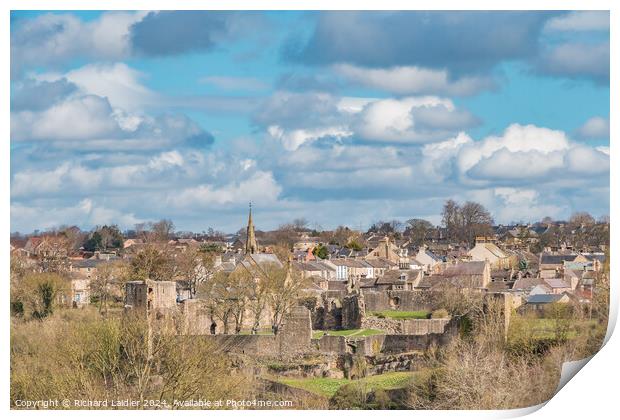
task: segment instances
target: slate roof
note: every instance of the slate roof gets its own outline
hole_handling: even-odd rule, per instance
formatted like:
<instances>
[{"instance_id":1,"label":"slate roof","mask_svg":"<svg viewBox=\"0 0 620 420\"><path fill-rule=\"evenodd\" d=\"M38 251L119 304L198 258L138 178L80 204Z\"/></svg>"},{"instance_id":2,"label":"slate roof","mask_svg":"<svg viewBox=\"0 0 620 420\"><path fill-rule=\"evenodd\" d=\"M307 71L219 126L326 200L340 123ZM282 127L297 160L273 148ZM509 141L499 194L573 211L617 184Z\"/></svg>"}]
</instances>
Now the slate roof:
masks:
<instances>
[{"instance_id":1,"label":"slate roof","mask_svg":"<svg viewBox=\"0 0 620 420\"><path fill-rule=\"evenodd\" d=\"M538 295L533 295L529 296L526 303L529 304L545 304L557 302L559 300L563 297L563 294L536 294Z\"/></svg>"},{"instance_id":2,"label":"slate roof","mask_svg":"<svg viewBox=\"0 0 620 420\"><path fill-rule=\"evenodd\" d=\"M522 277L524 278L517 279L514 284L512 288L514 290L528 290L533 288L538 285L542 284L543 282L541 278L530 278Z\"/></svg>"},{"instance_id":3,"label":"slate roof","mask_svg":"<svg viewBox=\"0 0 620 420\"><path fill-rule=\"evenodd\" d=\"M446 265L443 269L441 273L444 277L451 277L469 275L483 275L485 270L486 262L484 261L468 261L464 262L458 262L454 264L450 264Z\"/></svg>"},{"instance_id":4,"label":"slate roof","mask_svg":"<svg viewBox=\"0 0 620 420\"><path fill-rule=\"evenodd\" d=\"M552 254L547 254L543 253L541 256L540 264L557 265L562 265L566 261L573 261L577 256L577 254L558 254L560 255Z\"/></svg>"},{"instance_id":5,"label":"slate roof","mask_svg":"<svg viewBox=\"0 0 620 420\"><path fill-rule=\"evenodd\" d=\"M546 284L547 284L552 288L570 288L570 285L566 283L563 279L557 278L550 278L544 280Z\"/></svg>"}]
</instances>

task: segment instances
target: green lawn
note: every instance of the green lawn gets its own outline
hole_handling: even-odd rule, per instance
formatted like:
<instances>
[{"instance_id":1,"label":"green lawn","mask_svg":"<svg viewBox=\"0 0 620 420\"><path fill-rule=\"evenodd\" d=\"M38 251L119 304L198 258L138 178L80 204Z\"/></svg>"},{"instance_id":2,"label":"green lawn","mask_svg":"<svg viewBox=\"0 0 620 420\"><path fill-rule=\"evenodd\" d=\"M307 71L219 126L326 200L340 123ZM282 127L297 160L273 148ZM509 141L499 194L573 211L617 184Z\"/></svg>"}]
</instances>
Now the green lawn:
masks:
<instances>
[{"instance_id":1,"label":"green lawn","mask_svg":"<svg viewBox=\"0 0 620 420\"><path fill-rule=\"evenodd\" d=\"M344 385L357 382L367 384L370 390L385 389L383 390L401 388L405 386L415 374L415 372L390 372L383 374L372 376L357 380L340 379L332 378L280 378L276 380L291 387L303 389L310 392L327 397L333 396L338 389Z\"/></svg>"},{"instance_id":2,"label":"green lawn","mask_svg":"<svg viewBox=\"0 0 620 420\"><path fill-rule=\"evenodd\" d=\"M401 320L410 319L425 319L429 318L430 313L426 311L409 311L387 310L382 311L378 311L370 312L369 315L378 317L383 318L388 318Z\"/></svg>"},{"instance_id":3,"label":"green lawn","mask_svg":"<svg viewBox=\"0 0 620 420\"><path fill-rule=\"evenodd\" d=\"M376 329L352 329L348 330L328 330L329 335L336 336L342 336L350 338L364 337L383 334L386 332ZM313 339L319 339L325 335L325 331L313 331Z\"/></svg>"}]
</instances>

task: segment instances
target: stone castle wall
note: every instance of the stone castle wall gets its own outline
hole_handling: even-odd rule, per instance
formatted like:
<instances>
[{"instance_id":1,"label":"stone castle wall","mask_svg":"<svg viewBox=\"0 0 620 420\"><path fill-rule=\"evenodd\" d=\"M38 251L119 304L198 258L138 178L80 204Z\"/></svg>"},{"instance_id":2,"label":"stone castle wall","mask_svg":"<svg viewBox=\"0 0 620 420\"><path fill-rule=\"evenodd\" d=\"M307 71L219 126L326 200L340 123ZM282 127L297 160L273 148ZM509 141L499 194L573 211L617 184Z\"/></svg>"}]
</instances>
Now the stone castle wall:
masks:
<instances>
[{"instance_id":1,"label":"stone castle wall","mask_svg":"<svg viewBox=\"0 0 620 420\"><path fill-rule=\"evenodd\" d=\"M432 311L436 309L435 297L432 292L420 290L392 290L388 291L363 291L366 312L390 310L415 311Z\"/></svg>"},{"instance_id":2,"label":"stone castle wall","mask_svg":"<svg viewBox=\"0 0 620 420\"><path fill-rule=\"evenodd\" d=\"M362 323L362 328L382 330L389 334L403 334L422 335L434 333L440 334L444 332L446 325L450 322L450 318L430 319L415 319L399 320L395 319L372 317L365 317Z\"/></svg>"}]
</instances>

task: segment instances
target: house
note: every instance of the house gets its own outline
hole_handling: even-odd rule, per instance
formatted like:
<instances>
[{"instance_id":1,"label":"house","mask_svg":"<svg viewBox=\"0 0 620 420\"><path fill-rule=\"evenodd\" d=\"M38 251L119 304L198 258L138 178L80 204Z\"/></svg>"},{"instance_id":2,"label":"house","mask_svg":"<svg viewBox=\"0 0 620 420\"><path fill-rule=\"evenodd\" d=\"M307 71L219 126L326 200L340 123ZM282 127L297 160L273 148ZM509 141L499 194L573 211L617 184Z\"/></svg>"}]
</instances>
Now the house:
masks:
<instances>
[{"instance_id":1,"label":"house","mask_svg":"<svg viewBox=\"0 0 620 420\"><path fill-rule=\"evenodd\" d=\"M336 279L336 269L334 265L328 262L318 261L302 262L294 261L292 264L295 269L299 270L302 274L303 278L319 278L323 279L327 281Z\"/></svg>"},{"instance_id":2,"label":"house","mask_svg":"<svg viewBox=\"0 0 620 420\"><path fill-rule=\"evenodd\" d=\"M398 264L394 263L389 260L380 257L378 258L374 258L366 259L365 262L373 268L373 272L371 277L382 277L386 271L390 270L394 270L398 269Z\"/></svg>"},{"instance_id":3,"label":"house","mask_svg":"<svg viewBox=\"0 0 620 420\"><path fill-rule=\"evenodd\" d=\"M563 278L566 283L569 284L571 289L574 290L577 286L584 274L584 271L578 271L567 269L564 270Z\"/></svg>"},{"instance_id":4,"label":"house","mask_svg":"<svg viewBox=\"0 0 620 420\"><path fill-rule=\"evenodd\" d=\"M544 284L543 280L540 278L521 277L516 280L511 290L514 292L519 293L526 294L530 294L533 289L538 286Z\"/></svg>"},{"instance_id":5,"label":"house","mask_svg":"<svg viewBox=\"0 0 620 420\"><path fill-rule=\"evenodd\" d=\"M532 288L528 295L547 294L553 294L553 292L551 288L546 284L542 283L537 285Z\"/></svg>"},{"instance_id":6,"label":"house","mask_svg":"<svg viewBox=\"0 0 620 420\"><path fill-rule=\"evenodd\" d=\"M386 272L384 276L376 279L374 283L374 290L413 290L418 287L423 277L423 272L420 270L391 270Z\"/></svg>"},{"instance_id":7,"label":"house","mask_svg":"<svg viewBox=\"0 0 620 420\"><path fill-rule=\"evenodd\" d=\"M423 245L419 249L417 253L414 258L417 261L422 264L424 272L428 274L432 272L433 268L437 265L443 262L443 259L435 254L429 250L427 246Z\"/></svg>"},{"instance_id":8,"label":"house","mask_svg":"<svg viewBox=\"0 0 620 420\"><path fill-rule=\"evenodd\" d=\"M472 261L489 261L493 269L508 269L511 265L510 255L503 251L494 243L483 240L479 240L479 242L477 237L477 241L474 247L468 251L467 255L470 256Z\"/></svg>"},{"instance_id":9,"label":"house","mask_svg":"<svg viewBox=\"0 0 620 420\"><path fill-rule=\"evenodd\" d=\"M542 294L530 295L527 299L525 304L518 310L523 313L533 312L538 314L543 315L548 305L555 303L561 303L565 304L570 302L570 297L565 293L560 294Z\"/></svg>"},{"instance_id":10,"label":"house","mask_svg":"<svg viewBox=\"0 0 620 420\"><path fill-rule=\"evenodd\" d=\"M553 294L560 294L564 292L572 291L570 284L567 284L563 279L559 278L545 278L544 282L551 290Z\"/></svg>"},{"instance_id":11,"label":"house","mask_svg":"<svg viewBox=\"0 0 620 420\"><path fill-rule=\"evenodd\" d=\"M490 264L486 261L469 261L467 262L463 262L445 263L440 266L438 274L453 284L460 287L480 289L484 289L491 281L491 273Z\"/></svg>"},{"instance_id":12,"label":"house","mask_svg":"<svg viewBox=\"0 0 620 420\"><path fill-rule=\"evenodd\" d=\"M369 251L365 259L379 258L383 258L388 260L392 262L398 263L402 256L399 248L395 244L391 242L389 237L385 236L384 238L379 241L377 246Z\"/></svg>"},{"instance_id":13,"label":"house","mask_svg":"<svg viewBox=\"0 0 620 420\"><path fill-rule=\"evenodd\" d=\"M579 254L551 254L542 252L540 258L539 267L540 277L545 278L554 278L561 274L565 266L565 262L574 262L577 258ZM588 261L584 256L577 261L578 264L582 260ZM566 268L573 269L576 267L571 265L570 265Z\"/></svg>"}]
</instances>

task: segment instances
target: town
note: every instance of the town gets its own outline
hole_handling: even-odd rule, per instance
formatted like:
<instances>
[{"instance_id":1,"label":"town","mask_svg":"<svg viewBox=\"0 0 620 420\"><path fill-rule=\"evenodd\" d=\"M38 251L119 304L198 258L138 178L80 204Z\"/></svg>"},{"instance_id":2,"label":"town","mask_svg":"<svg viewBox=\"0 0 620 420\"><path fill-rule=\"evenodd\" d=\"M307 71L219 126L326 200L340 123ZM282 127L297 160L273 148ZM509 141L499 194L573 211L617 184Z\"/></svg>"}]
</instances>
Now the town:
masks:
<instances>
[{"instance_id":1,"label":"town","mask_svg":"<svg viewBox=\"0 0 620 420\"><path fill-rule=\"evenodd\" d=\"M149 333L145 358L139 366L149 365L150 373L125 379L133 391L139 388L139 401L156 388L163 394L184 384L166 382L166 374L157 372L168 359L150 365L155 347L170 340L189 352L202 348L209 353L193 367L177 366L178 370L206 369L210 357L222 357L217 371L245 382L241 397L274 395L297 402L297 408L426 408L415 389L421 387L419 375L451 360L445 355L431 362L431 355L456 346L469 334L480 334L481 326L497 322L494 333L507 351L527 352L547 354L569 345L574 352L593 352L605 331L608 285L609 219L596 220L585 212L576 213L567 221L544 220L507 226L494 224L491 214L479 203L446 201L440 227L422 219L378 221L365 232L341 226L333 230L312 230L305 219L296 219L272 231L260 231L260 210L250 204L246 225L233 235L210 230L204 233L174 232L174 224L166 219L122 232L117 226L98 226L88 232L72 226L28 235L11 235L11 314L14 329L27 322L47 322L60 314L83 314L102 320L115 320L123 331L129 324L142 325ZM543 401L546 394L541 387L532 399ZM32 384L21 384L15 392L25 392ZM201 393L187 397L203 398Z\"/></svg>"}]
</instances>

